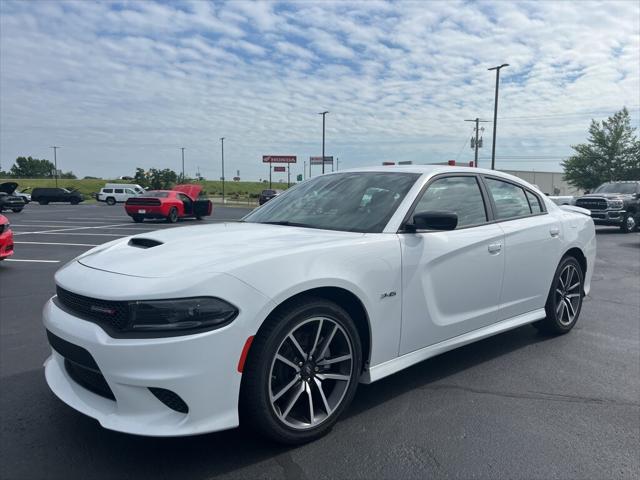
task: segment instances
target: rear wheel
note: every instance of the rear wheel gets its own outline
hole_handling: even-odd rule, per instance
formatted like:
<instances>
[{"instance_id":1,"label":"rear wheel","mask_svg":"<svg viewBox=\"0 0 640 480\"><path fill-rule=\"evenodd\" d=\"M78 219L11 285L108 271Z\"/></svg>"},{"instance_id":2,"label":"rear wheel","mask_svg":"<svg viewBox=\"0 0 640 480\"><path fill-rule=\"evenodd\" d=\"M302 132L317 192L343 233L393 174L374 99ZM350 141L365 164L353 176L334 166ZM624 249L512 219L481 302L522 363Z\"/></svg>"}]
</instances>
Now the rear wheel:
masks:
<instances>
[{"instance_id":1,"label":"rear wheel","mask_svg":"<svg viewBox=\"0 0 640 480\"><path fill-rule=\"evenodd\" d=\"M70 203L72 205L77 205L79 204L79 200L71 200Z\"/></svg>"},{"instance_id":2,"label":"rear wheel","mask_svg":"<svg viewBox=\"0 0 640 480\"><path fill-rule=\"evenodd\" d=\"M289 306L271 317L254 340L244 371L241 393L241 406L242 424L251 426L267 437L286 444L299 444L319 438L331 429L353 398L361 371L361 346L357 330L351 317L338 305L320 298L306 298Z\"/></svg>"},{"instance_id":3,"label":"rear wheel","mask_svg":"<svg viewBox=\"0 0 640 480\"><path fill-rule=\"evenodd\" d=\"M144 219L144 217L137 215L132 216L134 222L138 223L142 223Z\"/></svg>"},{"instance_id":4,"label":"rear wheel","mask_svg":"<svg viewBox=\"0 0 640 480\"><path fill-rule=\"evenodd\" d=\"M632 213L627 213L620 227L622 232L625 233L629 233L634 231L638 228L637 222Z\"/></svg>"},{"instance_id":5,"label":"rear wheel","mask_svg":"<svg viewBox=\"0 0 640 480\"><path fill-rule=\"evenodd\" d=\"M111 197L108 197L106 200L107 205L112 206L116 204L116 202L115 198Z\"/></svg>"},{"instance_id":6,"label":"rear wheel","mask_svg":"<svg viewBox=\"0 0 640 480\"><path fill-rule=\"evenodd\" d=\"M167 217L167 222L170 223L176 223L178 219L178 213L177 208L173 207L172 207L169 212L168 216Z\"/></svg>"},{"instance_id":7,"label":"rear wheel","mask_svg":"<svg viewBox=\"0 0 640 480\"><path fill-rule=\"evenodd\" d=\"M40 200L37 202L41 205L47 205L49 202L45 200Z\"/></svg>"},{"instance_id":8,"label":"rear wheel","mask_svg":"<svg viewBox=\"0 0 640 480\"><path fill-rule=\"evenodd\" d=\"M563 258L556 271L545 307L546 313L546 318L534 324L538 329L551 334L563 334L571 330L577 322L581 310L584 288L584 274L579 263L574 257L569 256Z\"/></svg>"}]
</instances>

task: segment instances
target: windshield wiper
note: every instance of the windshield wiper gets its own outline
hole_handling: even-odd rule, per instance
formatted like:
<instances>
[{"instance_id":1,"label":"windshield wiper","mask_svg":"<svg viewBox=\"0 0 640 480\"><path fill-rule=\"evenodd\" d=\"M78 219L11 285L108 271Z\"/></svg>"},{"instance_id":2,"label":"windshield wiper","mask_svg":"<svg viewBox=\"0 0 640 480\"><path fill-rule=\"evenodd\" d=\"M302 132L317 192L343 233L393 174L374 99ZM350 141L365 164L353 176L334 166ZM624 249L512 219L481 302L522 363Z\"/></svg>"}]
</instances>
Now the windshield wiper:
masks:
<instances>
[{"instance_id":1,"label":"windshield wiper","mask_svg":"<svg viewBox=\"0 0 640 480\"><path fill-rule=\"evenodd\" d=\"M262 222L255 222L258 223L275 225L290 226L296 227L311 228L317 228L317 227L310 225L302 223L299 223L287 221L264 221Z\"/></svg>"}]
</instances>

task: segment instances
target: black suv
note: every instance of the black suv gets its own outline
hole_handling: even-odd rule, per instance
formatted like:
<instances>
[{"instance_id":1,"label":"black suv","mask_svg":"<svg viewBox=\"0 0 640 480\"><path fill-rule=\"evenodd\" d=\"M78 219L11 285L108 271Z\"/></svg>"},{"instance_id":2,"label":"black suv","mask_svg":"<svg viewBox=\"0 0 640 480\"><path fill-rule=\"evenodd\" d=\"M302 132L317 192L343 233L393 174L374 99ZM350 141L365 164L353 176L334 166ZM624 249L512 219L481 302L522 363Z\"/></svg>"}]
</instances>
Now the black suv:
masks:
<instances>
[{"instance_id":1,"label":"black suv","mask_svg":"<svg viewBox=\"0 0 640 480\"><path fill-rule=\"evenodd\" d=\"M262 191L259 196L259 205L263 205L263 204L279 195L281 192L278 190L267 189Z\"/></svg>"},{"instance_id":2,"label":"black suv","mask_svg":"<svg viewBox=\"0 0 640 480\"><path fill-rule=\"evenodd\" d=\"M627 233L636 230L640 221L640 181L619 181L602 184L591 193L578 198L575 203L576 206L589 209L595 225L619 226L623 232Z\"/></svg>"},{"instance_id":3,"label":"black suv","mask_svg":"<svg viewBox=\"0 0 640 480\"><path fill-rule=\"evenodd\" d=\"M21 212L25 205L25 201L23 197L14 194L18 184L14 182L6 182L1 184L0 185L0 213L4 210L11 210L16 213Z\"/></svg>"},{"instance_id":4,"label":"black suv","mask_svg":"<svg viewBox=\"0 0 640 480\"><path fill-rule=\"evenodd\" d=\"M75 205L83 201L84 199L83 195L77 191L73 191L63 188L34 188L31 195L32 201L37 202L41 205L45 205L51 202L63 202Z\"/></svg>"}]
</instances>

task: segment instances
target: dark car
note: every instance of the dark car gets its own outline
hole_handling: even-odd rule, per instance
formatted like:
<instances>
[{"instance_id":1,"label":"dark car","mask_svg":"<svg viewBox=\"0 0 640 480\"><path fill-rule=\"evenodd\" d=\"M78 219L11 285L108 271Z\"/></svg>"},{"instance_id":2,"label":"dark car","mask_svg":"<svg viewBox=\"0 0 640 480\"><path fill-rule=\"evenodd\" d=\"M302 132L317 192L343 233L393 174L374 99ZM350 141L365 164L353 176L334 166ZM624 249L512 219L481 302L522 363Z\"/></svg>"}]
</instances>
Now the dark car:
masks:
<instances>
[{"instance_id":1,"label":"dark car","mask_svg":"<svg viewBox=\"0 0 640 480\"><path fill-rule=\"evenodd\" d=\"M83 201L84 199L83 195L79 192L74 190L72 191L65 188L34 188L31 195L32 201L37 202L41 205L45 205L51 202L60 202L69 203L75 205Z\"/></svg>"},{"instance_id":2,"label":"dark car","mask_svg":"<svg viewBox=\"0 0 640 480\"><path fill-rule=\"evenodd\" d=\"M606 183L601 185L591 193L585 195L575 200L575 205L590 210L595 225L618 226L625 233L636 231L640 222L640 181L619 181Z\"/></svg>"},{"instance_id":3,"label":"dark car","mask_svg":"<svg viewBox=\"0 0 640 480\"><path fill-rule=\"evenodd\" d=\"M14 195L14 193L18 184L14 182L8 182L0 184L0 213L4 210L11 210L16 213L21 212L25 205L25 201L22 197L18 195Z\"/></svg>"},{"instance_id":4,"label":"dark car","mask_svg":"<svg viewBox=\"0 0 640 480\"><path fill-rule=\"evenodd\" d=\"M266 189L261 192L259 196L259 205L262 205L273 198L277 196L281 193L279 190Z\"/></svg>"}]
</instances>

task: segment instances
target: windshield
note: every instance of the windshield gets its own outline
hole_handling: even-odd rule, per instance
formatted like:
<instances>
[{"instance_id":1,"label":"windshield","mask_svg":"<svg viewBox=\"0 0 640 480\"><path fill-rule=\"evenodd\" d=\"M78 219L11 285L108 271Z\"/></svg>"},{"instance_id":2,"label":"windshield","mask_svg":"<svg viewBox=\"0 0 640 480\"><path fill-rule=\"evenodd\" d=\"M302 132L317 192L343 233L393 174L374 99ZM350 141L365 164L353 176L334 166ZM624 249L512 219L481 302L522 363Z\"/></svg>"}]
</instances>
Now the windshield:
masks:
<instances>
[{"instance_id":1,"label":"windshield","mask_svg":"<svg viewBox=\"0 0 640 480\"><path fill-rule=\"evenodd\" d=\"M169 196L169 192L165 191L152 191L154 190L145 192L145 196L150 197L162 198L166 198Z\"/></svg>"},{"instance_id":2,"label":"windshield","mask_svg":"<svg viewBox=\"0 0 640 480\"><path fill-rule=\"evenodd\" d=\"M314 178L300 184L279 195L243 219L247 222L280 224L312 228L359 232L378 233L382 231L400 203L421 174L386 172L353 172L327 175Z\"/></svg>"},{"instance_id":3,"label":"windshield","mask_svg":"<svg viewBox=\"0 0 640 480\"><path fill-rule=\"evenodd\" d=\"M632 194L636 193L636 183L607 183L600 186L593 193L613 193L628 194Z\"/></svg>"}]
</instances>

